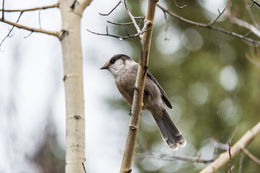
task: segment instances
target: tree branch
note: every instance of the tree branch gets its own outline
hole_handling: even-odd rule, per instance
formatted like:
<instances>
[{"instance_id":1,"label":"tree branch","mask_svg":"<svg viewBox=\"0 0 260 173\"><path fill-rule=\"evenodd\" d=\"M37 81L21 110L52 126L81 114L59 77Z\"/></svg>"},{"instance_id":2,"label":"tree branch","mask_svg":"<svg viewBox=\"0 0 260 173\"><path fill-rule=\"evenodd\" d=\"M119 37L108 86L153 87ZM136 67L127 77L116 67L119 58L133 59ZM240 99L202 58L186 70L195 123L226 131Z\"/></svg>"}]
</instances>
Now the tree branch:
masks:
<instances>
[{"instance_id":1,"label":"tree branch","mask_svg":"<svg viewBox=\"0 0 260 173\"><path fill-rule=\"evenodd\" d=\"M125 9L132 21L134 26L135 26L136 29L138 33L141 33L141 30L135 19L135 18L131 13L127 5L126 0L121 0L121 1L124 5ZM141 38L141 35L138 36Z\"/></svg>"},{"instance_id":2,"label":"tree branch","mask_svg":"<svg viewBox=\"0 0 260 173\"><path fill-rule=\"evenodd\" d=\"M110 34L108 30L108 27L106 27L106 33L99 33L92 31L88 29L86 30L89 32L93 34L99 35L102 36L107 36L120 39L120 40L134 38L140 35L137 33L132 35L122 36L118 35Z\"/></svg>"},{"instance_id":3,"label":"tree branch","mask_svg":"<svg viewBox=\"0 0 260 173\"><path fill-rule=\"evenodd\" d=\"M1 47L5 40L9 37L11 37L11 33L15 27L16 26L12 26L12 27L9 31L8 33L3 39L0 44L0 48ZM16 23L18 23L23 13L24 12L21 12L18 17L16 21Z\"/></svg>"},{"instance_id":4,"label":"tree branch","mask_svg":"<svg viewBox=\"0 0 260 173\"><path fill-rule=\"evenodd\" d=\"M257 135L260 133L260 122L258 122L252 129L248 130L246 134L239 139L233 146L231 149L230 153L233 157L237 154L249 144L255 137ZM211 173L215 172L221 167L228 162L230 158L229 156L229 152L228 151L226 152L221 154L216 160L201 171L199 172L202 173Z\"/></svg>"},{"instance_id":5,"label":"tree branch","mask_svg":"<svg viewBox=\"0 0 260 173\"><path fill-rule=\"evenodd\" d=\"M239 26L240 26L249 30L253 33L258 37L260 38L260 30L258 29L254 26L243 20L237 18L231 15L231 13L227 13L229 14L227 15L231 22L238 25Z\"/></svg>"},{"instance_id":6,"label":"tree branch","mask_svg":"<svg viewBox=\"0 0 260 173\"><path fill-rule=\"evenodd\" d=\"M2 22L13 26L18 28L27 30L29 31L42 33L55 36L60 39L61 39L61 32L57 32L45 30L36 28L34 28L23 25L13 22L12 22L8 20L0 20Z\"/></svg>"},{"instance_id":7,"label":"tree branch","mask_svg":"<svg viewBox=\"0 0 260 173\"><path fill-rule=\"evenodd\" d=\"M157 3L157 7L161 9L164 12L170 15L171 16L176 18L181 21L198 27L211 29L212 30L219 32L236 37L242 39L246 41L254 44L255 45L260 45L260 41L256 40L253 39L237 33L228 31L222 28L213 26L209 24L201 23L193 21L190 20L182 17L172 12L158 4Z\"/></svg>"},{"instance_id":8,"label":"tree branch","mask_svg":"<svg viewBox=\"0 0 260 173\"><path fill-rule=\"evenodd\" d=\"M260 165L260 159L259 159L256 157L245 148L243 148L241 149L243 153L247 155L250 159L259 165Z\"/></svg>"},{"instance_id":9,"label":"tree branch","mask_svg":"<svg viewBox=\"0 0 260 173\"><path fill-rule=\"evenodd\" d=\"M121 2L120 0L117 4L110 12L106 13L99 13L99 15L103 16L107 16L111 14L121 3Z\"/></svg>"},{"instance_id":10,"label":"tree branch","mask_svg":"<svg viewBox=\"0 0 260 173\"><path fill-rule=\"evenodd\" d=\"M1 9L0 10L1 11L3 12L1 13L6 12L25 12L32 11L41 10L53 8L58 8L59 4L60 3L55 3L55 4L39 7L30 8L24 9L3 9L5 8Z\"/></svg>"},{"instance_id":11,"label":"tree branch","mask_svg":"<svg viewBox=\"0 0 260 173\"><path fill-rule=\"evenodd\" d=\"M158 1L159 0L149 0L148 3L147 12L145 21L143 29L143 30L147 31L140 35L141 49L141 57L140 57L135 86L134 94L133 99L131 110L132 110L132 116L130 117L129 128L127 139L126 143L122 162L121 166L120 173L129 173L132 171L131 167L135 148L140 121L140 115L142 110L143 102L143 95L147 72L149 59L150 48L152 36L152 32L155 13L156 5ZM141 31L135 20L127 7L125 1L124 2L126 10L133 22L139 34Z\"/></svg>"}]
</instances>

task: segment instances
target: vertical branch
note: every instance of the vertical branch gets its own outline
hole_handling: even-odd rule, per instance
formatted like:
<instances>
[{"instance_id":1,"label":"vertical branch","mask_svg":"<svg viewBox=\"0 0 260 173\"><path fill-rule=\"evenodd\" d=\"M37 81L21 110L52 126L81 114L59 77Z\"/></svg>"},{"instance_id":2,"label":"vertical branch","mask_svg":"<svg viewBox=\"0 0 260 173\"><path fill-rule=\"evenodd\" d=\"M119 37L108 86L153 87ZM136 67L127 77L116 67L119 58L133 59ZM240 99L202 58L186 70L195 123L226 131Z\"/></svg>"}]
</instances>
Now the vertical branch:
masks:
<instances>
[{"instance_id":1,"label":"vertical branch","mask_svg":"<svg viewBox=\"0 0 260 173\"><path fill-rule=\"evenodd\" d=\"M131 167L135 148L137 137L140 121L140 116L143 104L143 95L146 77L149 59L149 55L151 42L153 25L155 12L156 4L159 0L149 0L148 5L144 28L143 30L145 31L140 38L141 38L140 43L141 41L141 55L138 68L134 94L132 106L131 111L132 109L132 115L130 119L129 128L126 144L122 162L121 166L120 173L128 173L132 171Z\"/></svg>"}]
</instances>

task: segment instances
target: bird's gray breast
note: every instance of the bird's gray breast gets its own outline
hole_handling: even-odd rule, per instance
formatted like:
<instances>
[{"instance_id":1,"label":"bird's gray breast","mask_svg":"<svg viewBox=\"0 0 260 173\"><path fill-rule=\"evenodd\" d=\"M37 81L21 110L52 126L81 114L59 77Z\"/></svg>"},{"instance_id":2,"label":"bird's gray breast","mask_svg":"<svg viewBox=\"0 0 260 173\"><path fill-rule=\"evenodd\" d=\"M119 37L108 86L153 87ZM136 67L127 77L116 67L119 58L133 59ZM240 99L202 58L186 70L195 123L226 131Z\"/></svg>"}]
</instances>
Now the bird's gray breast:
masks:
<instances>
[{"instance_id":1,"label":"bird's gray breast","mask_svg":"<svg viewBox=\"0 0 260 173\"><path fill-rule=\"evenodd\" d=\"M132 104L134 89L135 82L136 78L136 74L137 70L134 68L127 69L125 68L123 69L121 69L118 76L116 78L116 85L118 89L124 98L130 105Z\"/></svg>"}]
</instances>

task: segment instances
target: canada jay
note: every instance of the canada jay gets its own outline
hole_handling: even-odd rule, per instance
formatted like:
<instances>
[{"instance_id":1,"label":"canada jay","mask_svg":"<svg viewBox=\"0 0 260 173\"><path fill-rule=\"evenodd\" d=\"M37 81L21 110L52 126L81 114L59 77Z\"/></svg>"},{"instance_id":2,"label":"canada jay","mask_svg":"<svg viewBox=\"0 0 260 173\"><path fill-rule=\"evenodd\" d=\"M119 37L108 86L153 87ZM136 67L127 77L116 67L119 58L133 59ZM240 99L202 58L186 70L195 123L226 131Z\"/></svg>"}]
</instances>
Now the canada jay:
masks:
<instances>
[{"instance_id":1,"label":"canada jay","mask_svg":"<svg viewBox=\"0 0 260 173\"><path fill-rule=\"evenodd\" d=\"M161 132L163 138L169 146L173 149L177 149L179 145L184 147L185 143L185 139L175 125L166 111L164 107L164 103L170 108L172 109L172 106L165 92L153 75L148 71L145 85L143 101L143 109L146 109L151 112ZM115 80L116 85L118 89L126 101L131 105L132 103L134 91L134 87L136 79L138 64L128 56L123 54L118 54L110 58L100 69L106 69L111 72Z\"/></svg>"}]
</instances>

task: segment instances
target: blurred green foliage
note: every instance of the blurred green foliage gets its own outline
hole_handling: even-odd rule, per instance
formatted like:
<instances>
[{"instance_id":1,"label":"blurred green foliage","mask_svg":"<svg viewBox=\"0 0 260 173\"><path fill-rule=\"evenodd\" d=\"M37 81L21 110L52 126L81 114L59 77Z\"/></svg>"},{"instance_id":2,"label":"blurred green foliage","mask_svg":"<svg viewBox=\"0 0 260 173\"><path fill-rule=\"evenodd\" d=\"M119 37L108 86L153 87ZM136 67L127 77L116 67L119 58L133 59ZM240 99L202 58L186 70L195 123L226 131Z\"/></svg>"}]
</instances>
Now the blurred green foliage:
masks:
<instances>
[{"instance_id":1,"label":"blurred green foliage","mask_svg":"<svg viewBox=\"0 0 260 173\"><path fill-rule=\"evenodd\" d=\"M149 69L155 76L166 91L174 105L174 111L169 111L176 123L186 138L188 143L184 149L175 152L169 151L165 153L174 154L183 154L194 156L198 153L201 153L203 159L205 152L213 157L222 152L220 149L213 155L214 146L212 143L212 138L222 143L226 143L236 128L237 130L232 141L232 145L250 128L260 121L260 103L259 99L260 93L260 68L246 59L246 55L253 59L259 60L259 49L237 38L210 30L196 27L189 25L167 15L169 28L167 37L171 40L164 40L165 28L163 13L157 8L156 15L159 20L156 20L153 36L153 40L151 49ZM179 161L167 161L157 160L150 158L135 158L135 164L141 172L147 173L176 172L181 172L190 173L197 172L206 166L203 164ZM176 7L173 0L159 1L159 3L167 4L167 8L181 16L196 21L206 23L210 22L209 16L213 20L214 15L201 6L197 1L176 1L182 5L186 3L187 7L180 9ZM149 150L155 150L160 152L159 146L163 143L155 123L144 115L142 117L141 128L138 139L139 148L144 147ZM232 12L240 19L253 23L246 9L246 3L242 0L232 2ZM224 17L214 24L227 30L243 34L249 33L245 29L231 23ZM243 172L252 173L259 172L259 166L250 160L245 156L243 163ZM134 1L129 1L132 12L135 16L143 16L141 4L146 7L147 1L138 3ZM139 43L139 38L127 40L133 48L134 52L128 54L137 60L140 54ZM260 140L258 136L249 146L248 149L257 156L260 157ZM256 20L260 21L260 8L255 6L250 9ZM240 156L240 154L232 159L235 166L233 172L238 172ZM115 25L114 32L124 35L126 30ZM119 22L130 20L125 13L115 20ZM131 26L128 33L134 33L135 29ZM217 172L227 172L226 166ZM260 40L251 33L247 36ZM123 104L126 109L130 107ZM176 49L174 44L178 44Z\"/></svg>"}]
</instances>

